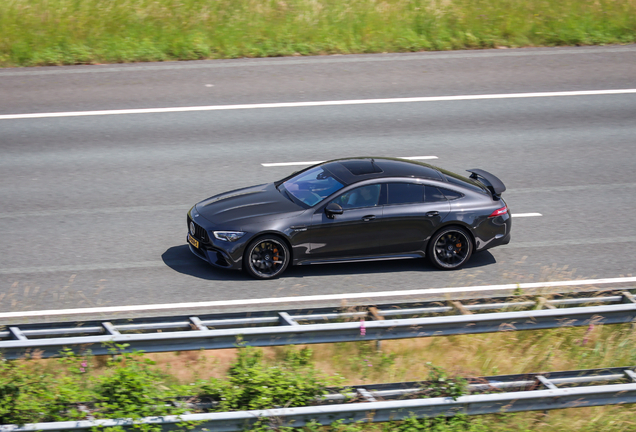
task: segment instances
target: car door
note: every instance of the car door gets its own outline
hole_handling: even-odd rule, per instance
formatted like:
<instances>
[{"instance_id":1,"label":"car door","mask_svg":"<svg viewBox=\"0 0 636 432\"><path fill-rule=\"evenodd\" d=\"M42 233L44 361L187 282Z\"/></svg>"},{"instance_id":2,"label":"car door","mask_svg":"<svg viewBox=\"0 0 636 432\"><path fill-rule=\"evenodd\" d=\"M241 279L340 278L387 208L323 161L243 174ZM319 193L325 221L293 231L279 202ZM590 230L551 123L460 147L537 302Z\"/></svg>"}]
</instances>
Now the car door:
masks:
<instances>
[{"instance_id":1,"label":"car door","mask_svg":"<svg viewBox=\"0 0 636 432\"><path fill-rule=\"evenodd\" d=\"M378 221L382 219L382 207L380 201L382 184L372 184L352 189L345 192L329 202L334 202L342 207L343 213L339 215L329 215L323 210L324 206L313 215L310 230L311 247L309 255L314 259L326 260L375 255L378 250L378 243L376 234Z\"/></svg>"},{"instance_id":2,"label":"car door","mask_svg":"<svg viewBox=\"0 0 636 432\"><path fill-rule=\"evenodd\" d=\"M445 196L435 187L430 186L415 182L392 182L387 184L387 192L386 203L383 207L383 218L377 223L378 229L379 250L381 254L404 254L415 253L425 250L425 242L437 229L446 215L450 212L450 205Z\"/></svg>"}]
</instances>

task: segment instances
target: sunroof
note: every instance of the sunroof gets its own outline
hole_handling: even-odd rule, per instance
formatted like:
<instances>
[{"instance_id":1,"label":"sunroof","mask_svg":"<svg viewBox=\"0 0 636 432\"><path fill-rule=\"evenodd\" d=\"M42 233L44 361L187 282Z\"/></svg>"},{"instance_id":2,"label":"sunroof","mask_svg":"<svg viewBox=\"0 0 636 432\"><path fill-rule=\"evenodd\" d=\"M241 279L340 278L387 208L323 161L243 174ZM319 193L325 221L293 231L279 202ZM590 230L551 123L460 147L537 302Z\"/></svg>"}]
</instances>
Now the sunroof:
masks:
<instances>
[{"instance_id":1,"label":"sunroof","mask_svg":"<svg viewBox=\"0 0 636 432\"><path fill-rule=\"evenodd\" d=\"M374 162L372 159L370 160L352 160L341 162L340 163L346 168L354 175L363 175L368 174L379 173L383 172Z\"/></svg>"}]
</instances>

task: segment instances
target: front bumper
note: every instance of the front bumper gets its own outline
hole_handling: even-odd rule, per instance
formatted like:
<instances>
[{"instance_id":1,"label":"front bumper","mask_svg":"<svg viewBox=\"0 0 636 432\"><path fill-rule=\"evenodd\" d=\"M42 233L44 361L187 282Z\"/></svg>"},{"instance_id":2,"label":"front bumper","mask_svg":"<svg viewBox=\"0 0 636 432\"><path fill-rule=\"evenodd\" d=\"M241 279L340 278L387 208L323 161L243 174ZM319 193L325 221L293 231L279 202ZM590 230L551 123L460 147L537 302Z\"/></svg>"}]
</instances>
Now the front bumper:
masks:
<instances>
[{"instance_id":1,"label":"front bumper","mask_svg":"<svg viewBox=\"0 0 636 432\"><path fill-rule=\"evenodd\" d=\"M225 251L213 248L203 244L199 239L195 239L199 242L199 247L197 248L190 243L190 234L187 234L186 239L190 250L194 255L203 260L216 267L223 268L236 269L240 270L242 266L238 265Z\"/></svg>"},{"instance_id":2,"label":"front bumper","mask_svg":"<svg viewBox=\"0 0 636 432\"><path fill-rule=\"evenodd\" d=\"M210 234L214 228L210 226L208 221L196 214L192 215L192 210L188 212L187 221L188 231L192 230L190 223L194 223L194 234L188 232L186 238L190 251L199 258L218 268L235 269L239 270L242 269L242 262L243 252L247 244L251 240L251 235L246 235L242 238L234 242L230 242L219 240L214 237ZM190 242L191 238L196 241Z\"/></svg>"}]
</instances>

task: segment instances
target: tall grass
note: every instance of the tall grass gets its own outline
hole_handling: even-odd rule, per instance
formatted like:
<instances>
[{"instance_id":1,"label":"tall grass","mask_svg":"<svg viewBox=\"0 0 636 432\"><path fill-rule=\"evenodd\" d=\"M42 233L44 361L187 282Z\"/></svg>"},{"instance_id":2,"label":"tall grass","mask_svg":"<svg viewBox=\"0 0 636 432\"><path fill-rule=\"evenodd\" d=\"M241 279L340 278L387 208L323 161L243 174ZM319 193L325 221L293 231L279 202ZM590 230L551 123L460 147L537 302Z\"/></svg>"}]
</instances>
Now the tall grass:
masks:
<instances>
[{"instance_id":1,"label":"tall grass","mask_svg":"<svg viewBox=\"0 0 636 432\"><path fill-rule=\"evenodd\" d=\"M357 384L402 381L420 381L428 375L428 362L446 369L450 374L467 377L627 366L636 365L636 330L631 324L620 325L561 328L537 331L503 332L488 334L382 341L380 353L376 351L375 342L329 344L313 346L316 368L331 374L337 372L347 378L346 384ZM636 430L636 405L613 406L569 409L556 411L490 415L476 418L489 432L524 432L528 431L553 432L575 431L580 432L623 432ZM274 358L281 358L285 348L272 348L277 354ZM381 426L369 426L366 430L370 432L380 432Z\"/></svg>"},{"instance_id":2,"label":"tall grass","mask_svg":"<svg viewBox=\"0 0 636 432\"><path fill-rule=\"evenodd\" d=\"M429 362L444 369L452 376L472 377L476 376L626 366L636 366L636 329L630 324L574 328L561 328L537 331L502 332L487 334L383 341L379 353L373 341L314 345L310 346L311 353L291 347L272 347L263 349L265 363L248 381L250 386L264 380L275 384L267 366L280 366L292 362L314 368L326 376L341 377L343 385L401 381L423 381L429 376ZM46 359L17 362L24 382L31 382L34 375L65 384L66 391L55 400L68 402L72 396L82 401L91 399L85 393L91 384L109 378L124 380L141 366L146 377L158 377L159 382L132 380L132 383L161 387L172 395L187 395L198 380L227 377L241 358L237 349L149 354L143 356L87 357L70 356L62 361L66 366L60 370L60 360ZM507 413L470 418L469 423L481 426L475 430L495 432L518 431L563 432L567 431L586 432L604 431L619 432L636 430L636 404L617 406L577 408L549 412ZM388 432L393 430L406 431L389 425L369 424L349 432ZM65 373L82 380L73 389L65 379ZM126 366L124 375L114 373L119 366ZM0 373L0 380L7 384L7 374ZM447 432L465 430L450 427ZM1 363L6 373L9 363ZM287 383L283 389L296 385ZM297 380L293 374L289 379ZM125 360L135 358L136 362ZM30 392L33 398L38 394ZM327 432L337 429L323 429ZM408 429L414 432L421 429Z\"/></svg>"},{"instance_id":3,"label":"tall grass","mask_svg":"<svg viewBox=\"0 0 636 432\"><path fill-rule=\"evenodd\" d=\"M583 45L636 42L636 0L294 0L3 0L0 4L0 66L21 66L202 59L348 53L395 52L503 47Z\"/></svg>"},{"instance_id":4,"label":"tall grass","mask_svg":"<svg viewBox=\"0 0 636 432\"><path fill-rule=\"evenodd\" d=\"M428 376L429 362L446 370L452 375L468 377L627 366L636 366L636 329L630 324L497 333L383 341L379 353L374 341L312 345L314 363L317 369L328 375L338 374L345 378L345 385L403 381L422 381ZM563 432L567 431L586 432L606 431L619 432L636 431L636 405L579 408L551 411L547 414L542 412L488 415L475 420L492 432L517 431ZM222 377L236 357L236 350L151 354L157 365L185 383L197 378ZM273 347L264 349L266 360L272 364L281 363L290 347ZM364 432L385 432L392 429L377 425L364 426Z\"/></svg>"}]
</instances>

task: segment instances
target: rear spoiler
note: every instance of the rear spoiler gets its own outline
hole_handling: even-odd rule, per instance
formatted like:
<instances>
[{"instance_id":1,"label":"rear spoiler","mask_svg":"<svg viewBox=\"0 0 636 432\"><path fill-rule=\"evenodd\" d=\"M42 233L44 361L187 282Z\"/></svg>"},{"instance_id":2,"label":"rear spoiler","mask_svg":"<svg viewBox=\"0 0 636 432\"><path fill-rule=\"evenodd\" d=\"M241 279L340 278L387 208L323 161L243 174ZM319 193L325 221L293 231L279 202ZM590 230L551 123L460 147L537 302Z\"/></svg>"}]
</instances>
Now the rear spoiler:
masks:
<instances>
[{"instance_id":1,"label":"rear spoiler","mask_svg":"<svg viewBox=\"0 0 636 432\"><path fill-rule=\"evenodd\" d=\"M492 195L494 199L498 199L501 194L507 189L500 179L494 175L486 171L479 169L470 169L466 171L471 172L470 178L478 181L485 185Z\"/></svg>"}]
</instances>

